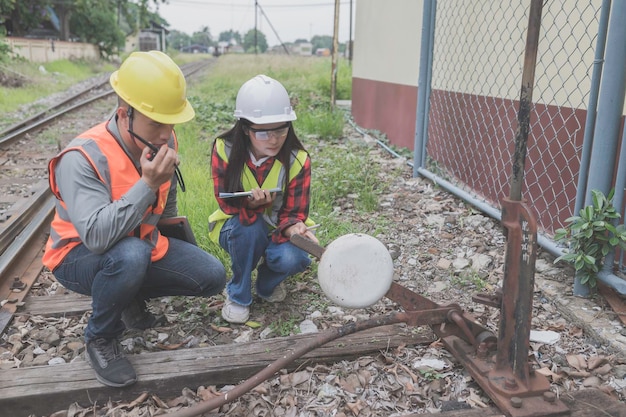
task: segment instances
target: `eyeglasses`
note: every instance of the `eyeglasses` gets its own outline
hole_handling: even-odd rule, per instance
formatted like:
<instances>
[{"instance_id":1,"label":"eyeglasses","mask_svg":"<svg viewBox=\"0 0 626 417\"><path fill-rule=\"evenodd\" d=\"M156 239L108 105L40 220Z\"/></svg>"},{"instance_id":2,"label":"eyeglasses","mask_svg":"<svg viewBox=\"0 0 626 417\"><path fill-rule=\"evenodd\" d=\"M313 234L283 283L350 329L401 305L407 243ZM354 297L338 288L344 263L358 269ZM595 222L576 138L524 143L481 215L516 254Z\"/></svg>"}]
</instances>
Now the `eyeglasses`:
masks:
<instances>
[{"instance_id":1,"label":"eyeglasses","mask_svg":"<svg viewBox=\"0 0 626 417\"><path fill-rule=\"evenodd\" d=\"M272 129L259 129L253 128L248 126L247 128L254 133L255 139L263 141L268 140L270 137L274 139L282 139L287 136L290 126L290 122L283 125Z\"/></svg>"},{"instance_id":2,"label":"eyeglasses","mask_svg":"<svg viewBox=\"0 0 626 417\"><path fill-rule=\"evenodd\" d=\"M152 155L149 158L151 161L159 150L156 146L141 137L130 129L126 130L134 137L140 141L145 145L152 151ZM180 186L182 192L185 192L186 190L185 184L182 175L178 166L175 166L175 173L177 181Z\"/></svg>"}]
</instances>

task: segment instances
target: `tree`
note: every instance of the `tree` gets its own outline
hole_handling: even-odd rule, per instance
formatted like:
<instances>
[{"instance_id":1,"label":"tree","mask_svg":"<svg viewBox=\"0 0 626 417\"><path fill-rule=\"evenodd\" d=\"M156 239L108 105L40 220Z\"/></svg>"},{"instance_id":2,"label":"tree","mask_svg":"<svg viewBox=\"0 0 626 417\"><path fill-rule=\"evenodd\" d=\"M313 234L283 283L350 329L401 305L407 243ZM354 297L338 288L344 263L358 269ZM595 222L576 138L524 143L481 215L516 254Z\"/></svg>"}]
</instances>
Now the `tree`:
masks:
<instances>
[{"instance_id":1,"label":"tree","mask_svg":"<svg viewBox=\"0 0 626 417\"><path fill-rule=\"evenodd\" d=\"M235 40L237 44L242 44L242 41L240 33L231 29L232 30L220 32L219 36L218 41L223 42L227 42L232 43L230 42L234 39Z\"/></svg>"},{"instance_id":2,"label":"tree","mask_svg":"<svg viewBox=\"0 0 626 417\"><path fill-rule=\"evenodd\" d=\"M167 22L158 14L158 8L161 3L165 4L168 0L115 0L117 6L118 16L125 18L128 23L134 28L138 29L141 28L148 27L152 21L156 22L164 26L168 26ZM156 13L151 12L149 9L150 4L154 4L157 9ZM111 0L105 0L110 6ZM59 0L63 2L68 0ZM77 2L81 0L73 0Z\"/></svg>"},{"instance_id":3,"label":"tree","mask_svg":"<svg viewBox=\"0 0 626 417\"><path fill-rule=\"evenodd\" d=\"M0 31L15 36L23 36L34 29L42 27L46 23L52 21L52 16L59 17L55 25L59 30L59 36L61 40L70 40L76 38L81 41L98 45L102 56L106 56L115 53L117 48L124 45L125 36L137 32L140 28L147 27L151 21L164 22L162 18L148 9L151 4L159 5L167 0L96 0L0 0L0 23L5 29ZM113 2L115 7L111 7Z\"/></svg>"},{"instance_id":4,"label":"tree","mask_svg":"<svg viewBox=\"0 0 626 417\"><path fill-rule=\"evenodd\" d=\"M331 36L325 35L314 35L311 40L313 53L318 49L328 48L332 53L333 47L333 39Z\"/></svg>"},{"instance_id":5,"label":"tree","mask_svg":"<svg viewBox=\"0 0 626 417\"><path fill-rule=\"evenodd\" d=\"M214 43L208 27L204 25L199 32L194 32L191 37L191 43L209 47L213 45Z\"/></svg>"},{"instance_id":6,"label":"tree","mask_svg":"<svg viewBox=\"0 0 626 417\"><path fill-rule=\"evenodd\" d=\"M115 11L110 9L110 3L104 0L83 0L76 3L69 19L69 25L72 29L73 34L83 41L97 45L99 47L101 56L106 57L113 55L117 52L120 47L124 45L125 38L125 34L120 28L117 22L117 17ZM107 30L99 30L94 28L107 28Z\"/></svg>"},{"instance_id":7,"label":"tree","mask_svg":"<svg viewBox=\"0 0 626 417\"><path fill-rule=\"evenodd\" d=\"M267 41L265 35L261 32L254 29L250 29L244 36L243 43L243 47L246 52L252 53L257 52L264 53L268 48ZM255 49L255 31L256 33L256 40L257 44Z\"/></svg>"},{"instance_id":8,"label":"tree","mask_svg":"<svg viewBox=\"0 0 626 417\"><path fill-rule=\"evenodd\" d=\"M185 46L191 45L191 37L187 34L183 32L175 30L172 30L167 36L167 44L172 48L180 50Z\"/></svg>"},{"instance_id":9,"label":"tree","mask_svg":"<svg viewBox=\"0 0 626 417\"><path fill-rule=\"evenodd\" d=\"M42 22L47 19L46 9L51 5L51 0L0 0L0 20L8 35L15 36L23 36L31 30L40 27Z\"/></svg>"}]
</instances>

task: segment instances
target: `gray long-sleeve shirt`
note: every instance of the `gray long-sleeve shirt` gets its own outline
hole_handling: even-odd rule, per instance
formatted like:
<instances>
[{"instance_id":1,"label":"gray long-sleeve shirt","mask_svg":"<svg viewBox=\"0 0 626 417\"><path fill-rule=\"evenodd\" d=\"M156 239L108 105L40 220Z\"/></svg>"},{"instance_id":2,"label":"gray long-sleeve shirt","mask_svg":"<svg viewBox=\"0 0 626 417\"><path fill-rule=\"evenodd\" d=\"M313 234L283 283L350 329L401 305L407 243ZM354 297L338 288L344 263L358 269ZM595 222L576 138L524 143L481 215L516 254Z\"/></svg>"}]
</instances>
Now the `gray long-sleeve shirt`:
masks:
<instances>
[{"instance_id":1,"label":"gray long-sleeve shirt","mask_svg":"<svg viewBox=\"0 0 626 417\"><path fill-rule=\"evenodd\" d=\"M55 169L57 184L61 197L65 203L71 220L78 233L83 244L91 251L98 253L104 253L122 238L126 236L140 224L145 212L156 200L156 195L141 178L119 200L113 201L110 193L106 185L100 181L93 168L81 152L75 151L69 151L62 156ZM174 177L162 218L177 216L176 197L176 180ZM121 139L114 117L108 123L109 131L113 134L141 173L139 162L134 160Z\"/></svg>"}]
</instances>

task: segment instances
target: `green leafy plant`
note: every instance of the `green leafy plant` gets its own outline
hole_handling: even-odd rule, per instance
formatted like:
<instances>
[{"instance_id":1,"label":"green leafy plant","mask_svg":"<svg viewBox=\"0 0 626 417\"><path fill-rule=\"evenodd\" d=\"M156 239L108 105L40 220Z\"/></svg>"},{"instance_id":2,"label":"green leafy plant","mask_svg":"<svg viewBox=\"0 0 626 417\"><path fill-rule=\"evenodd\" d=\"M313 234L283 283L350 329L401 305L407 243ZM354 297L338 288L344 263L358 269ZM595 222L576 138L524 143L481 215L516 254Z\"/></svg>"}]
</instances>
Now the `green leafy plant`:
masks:
<instances>
[{"instance_id":1,"label":"green leafy plant","mask_svg":"<svg viewBox=\"0 0 626 417\"><path fill-rule=\"evenodd\" d=\"M298 320L296 317L290 317L287 319L280 319L276 321L271 323L269 326L272 331L278 335L282 337L286 337L295 334L299 333Z\"/></svg>"},{"instance_id":2,"label":"green leafy plant","mask_svg":"<svg viewBox=\"0 0 626 417\"><path fill-rule=\"evenodd\" d=\"M592 205L587 206L580 210L579 215L566 219L567 227L556 230L554 240L565 244L569 247L563 255L557 258L554 262L563 261L571 263L575 269L581 283L595 289L597 282L597 275L601 268L605 256L617 247L626 250L626 230L623 224L614 227L614 220L620 218L620 214L616 210L612 202L615 190L610 191L608 196L597 190L592 190Z\"/></svg>"},{"instance_id":3,"label":"green leafy plant","mask_svg":"<svg viewBox=\"0 0 626 417\"><path fill-rule=\"evenodd\" d=\"M451 280L455 285L463 287L473 287L480 291L486 288L488 284L488 282L480 276L478 272L470 269L470 270L462 272L459 276L453 276Z\"/></svg>"},{"instance_id":4,"label":"green leafy plant","mask_svg":"<svg viewBox=\"0 0 626 417\"><path fill-rule=\"evenodd\" d=\"M433 370L419 369L419 371L422 377L427 380L432 381L443 378L443 375Z\"/></svg>"}]
</instances>

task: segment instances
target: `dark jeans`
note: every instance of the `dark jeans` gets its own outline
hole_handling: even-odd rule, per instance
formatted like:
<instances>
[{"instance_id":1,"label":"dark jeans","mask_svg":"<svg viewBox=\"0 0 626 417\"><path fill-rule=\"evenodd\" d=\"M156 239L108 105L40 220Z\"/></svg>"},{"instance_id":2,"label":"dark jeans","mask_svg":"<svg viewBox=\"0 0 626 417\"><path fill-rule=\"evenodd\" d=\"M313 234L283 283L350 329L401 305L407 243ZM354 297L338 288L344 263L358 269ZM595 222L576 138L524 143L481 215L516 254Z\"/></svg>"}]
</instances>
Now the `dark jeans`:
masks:
<instances>
[{"instance_id":1,"label":"dark jeans","mask_svg":"<svg viewBox=\"0 0 626 417\"><path fill-rule=\"evenodd\" d=\"M96 337L111 338L119 336L125 328L121 320L122 311L136 298L144 300L168 295L197 296L207 297L220 293L224 287L226 276L224 267L218 259L188 242L170 238L168 252L162 259L154 263L150 262L151 245L137 238L127 236L106 252L102 254L96 254L90 251L82 244L71 250L60 265L54 271L55 277L65 288L92 297L92 314L85 331L85 340L88 341Z\"/></svg>"},{"instance_id":2,"label":"dark jeans","mask_svg":"<svg viewBox=\"0 0 626 417\"><path fill-rule=\"evenodd\" d=\"M254 224L245 226L240 223L238 216L232 216L222 227L219 240L220 246L228 252L231 258L233 275L227 286L227 293L230 299L239 304L247 306L252 303L252 273L262 256L266 257L262 264L258 267L256 283L257 294L268 297L273 293L274 288L289 276L303 271L312 263L308 253L289 242L278 244L272 242L267 226L260 215Z\"/></svg>"}]
</instances>

